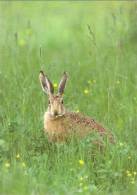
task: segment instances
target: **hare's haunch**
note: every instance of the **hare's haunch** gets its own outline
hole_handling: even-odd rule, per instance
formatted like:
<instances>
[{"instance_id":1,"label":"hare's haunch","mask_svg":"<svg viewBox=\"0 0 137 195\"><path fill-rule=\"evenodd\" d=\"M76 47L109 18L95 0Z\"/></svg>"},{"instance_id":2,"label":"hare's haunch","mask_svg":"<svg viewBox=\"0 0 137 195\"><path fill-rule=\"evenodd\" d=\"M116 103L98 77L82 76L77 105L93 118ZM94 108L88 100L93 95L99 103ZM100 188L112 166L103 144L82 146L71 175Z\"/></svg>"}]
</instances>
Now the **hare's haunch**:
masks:
<instances>
[{"instance_id":1,"label":"hare's haunch","mask_svg":"<svg viewBox=\"0 0 137 195\"><path fill-rule=\"evenodd\" d=\"M99 132L101 136L104 135L108 135L109 139L112 141L113 138L111 133L109 132L98 123L89 117L85 117L85 116L79 113L68 112L65 108L63 102L63 95L66 83L68 77L65 71L59 85L58 90L58 94L54 96L54 88L51 81L48 78L44 73L43 71L40 71L39 79L40 79L41 86L44 92L48 95L49 101L48 109L47 110L44 115L44 129L47 134L48 134L49 140L56 141L65 141L69 136L74 135L78 137L84 137L94 131L95 131Z\"/></svg>"}]
</instances>

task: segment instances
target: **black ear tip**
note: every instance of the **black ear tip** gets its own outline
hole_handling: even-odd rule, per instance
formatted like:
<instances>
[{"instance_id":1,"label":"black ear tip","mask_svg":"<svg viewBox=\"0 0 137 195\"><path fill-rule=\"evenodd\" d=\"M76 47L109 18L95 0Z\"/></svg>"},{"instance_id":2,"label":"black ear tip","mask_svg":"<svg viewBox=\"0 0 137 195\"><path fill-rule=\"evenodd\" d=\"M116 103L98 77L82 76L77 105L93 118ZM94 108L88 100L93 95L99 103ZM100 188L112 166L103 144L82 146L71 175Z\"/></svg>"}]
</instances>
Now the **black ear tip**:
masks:
<instances>
[{"instance_id":1,"label":"black ear tip","mask_svg":"<svg viewBox=\"0 0 137 195\"><path fill-rule=\"evenodd\" d=\"M67 77L68 75L66 71L65 70L63 74Z\"/></svg>"},{"instance_id":2,"label":"black ear tip","mask_svg":"<svg viewBox=\"0 0 137 195\"><path fill-rule=\"evenodd\" d=\"M44 73L41 69L40 72L40 74L44 75Z\"/></svg>"}]
</instances>

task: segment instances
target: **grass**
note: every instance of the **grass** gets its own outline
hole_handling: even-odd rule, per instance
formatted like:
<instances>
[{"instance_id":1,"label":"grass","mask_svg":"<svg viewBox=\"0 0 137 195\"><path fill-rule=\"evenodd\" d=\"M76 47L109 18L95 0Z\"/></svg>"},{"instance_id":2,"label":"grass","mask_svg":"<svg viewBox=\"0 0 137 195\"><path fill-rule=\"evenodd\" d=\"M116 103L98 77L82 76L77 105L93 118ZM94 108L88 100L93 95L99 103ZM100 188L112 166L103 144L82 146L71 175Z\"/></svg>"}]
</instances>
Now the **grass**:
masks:
<instances>
[{"instance_id":1,"label":"grass","mask_svg":"<svg viewBox=\"0 0 137 195\"><path fill-rule=\"evenodd\" d=\"M12 2L0 2L0 86L0 194L12 195L17 194L54 194L58 195L63 194L110 194L114 195L127 194L136 194L137 190L137 144L136 140L137 128L137 78L136 74L137 70L137 29L136 20L137 18L135 2L108 2L104 1L92 2ZM93 137L88 137L80 141L72 140L70 144L61 144L49 143L46 136L43 131L43 115L47 105L47 98L42 93L38 79L40 69L45 70L54 83L58 83L64 70L68 72L70 76L64 97L64 101L67 108L74 111L79 111L94 118L112 131L116 138L116 144L114 145L107 143L105 151L101 152L94 146L90 140Z\"/></svg>"}]
</instances>

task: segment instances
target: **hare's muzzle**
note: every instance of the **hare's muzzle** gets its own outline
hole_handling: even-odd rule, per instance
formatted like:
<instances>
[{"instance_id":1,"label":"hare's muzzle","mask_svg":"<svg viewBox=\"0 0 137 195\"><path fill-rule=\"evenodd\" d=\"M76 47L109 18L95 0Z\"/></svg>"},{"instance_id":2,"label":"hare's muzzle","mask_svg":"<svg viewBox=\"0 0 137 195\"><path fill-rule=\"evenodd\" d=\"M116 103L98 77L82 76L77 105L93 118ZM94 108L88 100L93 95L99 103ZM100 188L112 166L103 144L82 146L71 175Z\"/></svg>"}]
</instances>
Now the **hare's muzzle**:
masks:
<instances>
[{"instance_id":1,"label":"hare's muzzle","mask_svg":"<svg viewBox=\"0 0 137 195\"><path fill-rule=\"evenodd\" d=\"M57 116L58 115L58 111L56 109L53 114L55 115L53 116Z\"/></svg>"}]
</instances>

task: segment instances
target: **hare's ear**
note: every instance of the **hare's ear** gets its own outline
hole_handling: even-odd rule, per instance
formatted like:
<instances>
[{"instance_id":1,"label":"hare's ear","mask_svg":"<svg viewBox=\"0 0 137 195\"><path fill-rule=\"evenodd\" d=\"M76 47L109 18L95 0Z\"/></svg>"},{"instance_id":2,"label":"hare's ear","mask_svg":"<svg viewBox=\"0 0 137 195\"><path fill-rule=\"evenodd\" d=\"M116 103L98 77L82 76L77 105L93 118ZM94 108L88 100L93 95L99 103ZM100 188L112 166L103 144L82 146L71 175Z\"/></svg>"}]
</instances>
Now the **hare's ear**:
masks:
<instances>
[{"instance_id":1,"label":"hare's ear","mask_svg":"<svg viewBox=\"0 0 137 195\"><path fill-rule=\"evenodd\" d=\"M65 87L68 76L66 72L64 72L63 76L59 84L58 91L59 95L62 95L64 92Z\"/></svg>"},{"instance_id":2,"label":"hare's ear","mask_svg":"<svg viewBox=\"0 0 137 195\"><path fill-rule=\"evenodd\" d=\"M45 93L49 95L54 93L54 88L51 82L48 78L44 73L43 71L40 71L39 78L41 85L42 89Z\"/></svg>"}]
</instances>

